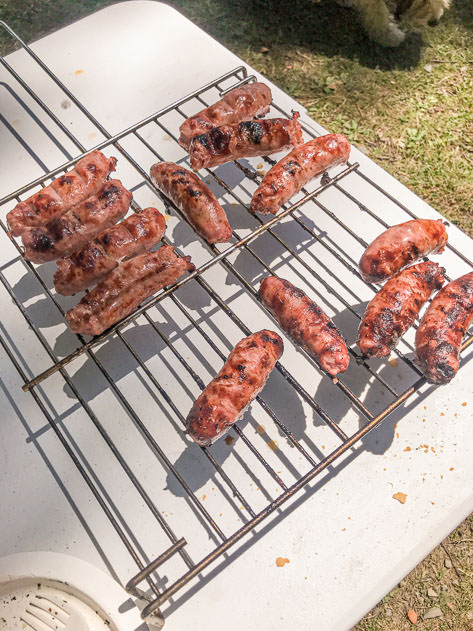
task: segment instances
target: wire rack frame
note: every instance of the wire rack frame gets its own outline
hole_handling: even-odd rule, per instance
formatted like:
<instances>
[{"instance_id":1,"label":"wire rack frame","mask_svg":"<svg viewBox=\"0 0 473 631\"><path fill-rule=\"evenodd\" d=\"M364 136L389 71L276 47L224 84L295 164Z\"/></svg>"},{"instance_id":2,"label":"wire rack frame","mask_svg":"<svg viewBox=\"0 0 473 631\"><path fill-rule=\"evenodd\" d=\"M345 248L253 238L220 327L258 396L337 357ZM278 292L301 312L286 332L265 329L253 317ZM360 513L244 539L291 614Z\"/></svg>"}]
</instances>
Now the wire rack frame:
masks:
<instances>
[{"instance_id":1,"label":"wire rack frame","mask_svg":"<svg viewBox=\"0 0 473 631\"><path fill-rule=\"evenodd\" d=\"M300 209L309 202L336 222L363 246L367 243L340 220L318 197L329 188L335 188L386 228L386 223L374 212L354 197L344 183L344 178L351 174L363 179L412 217L413 213L360 170L355 162L332 178L324 176L319 187L292 205L285 205L278 215L269 221L256 218L261 225L243 238L233 230L233 243L223 251L203 243L212 256L191 274L146 302L130 316L99 336L86 341L82 336L77 336L80 347L59 360L42 333L13 292L4 274L0 271L0 280L53 363L51 367L33 378L28 377L4 336L0 332L0 343L15 366L24 384L23 389L31 394L107 516L112 526L137 565L138 573L125 585L128 592L149 602L142 612L144 618L156 613L161 621L160 606L178 591L351 448L393 411L404 403L425 381L412 361L398 350L397 355L418 375L414 383L402 392L398 392L351 348L350 353L358 365L390 392L392 400L382 411L375 414L353 393L342 377L336 386L365 420L364 426L349 437L284 366L278 362L276 369L335 434L341 444L322 460L299 442L262 396L257 397L258 403L290 443L310 465L310 470L289 487L247 436L236 426L232 429L242 440L251 456L255 457L282 490L263 510L255 511L242 491L213 456L211 448L202 448L203 455L214 468L230 498L241 503L243 526L230 535L226 535L167 457L165 451L156 441L96 354L94 348L113 336L117 336L126 352L132 356L151 384L183 424L185 419L164 388L122 331L130 321L142 315L184 369L201 389L206 385L149 314L150 309L167 296L209 346L224 360L225 356L176 295L176 291L186 283L195 281L240 329L247 336L251 331L202 276L209 268L219 264L235 277L252 297L258 299L254 287L228 259L233 252L244 249L267 273L277 273L250 245L266 232L331 293L334 289L273 229L288 215L308 236L316 241L351 273L360 277L355 264L340 254L329 234L324 239L306 223ZM213 532L218 543L210 553L196 563L185 550L186 540L176 534L156 506L104 427L65 370L65 366L83 354L101 371L114 395L144 436L151 450L178 480L195 509ZM84 467L63 430L46 408L34 387L57 372L62 376L154 517L169 539L170 546L151 562L145 562L139 546L110 508L94 475ZM159 160L166 159L139 131L150 123L156 125L175 142L177 137L162 122L163 116L173 111L186 118L181 106L193 100L205 107L209 104L204 98L210 89L217 88L221 94L236 86L254 79L242 65L117 134L112 136L23 41L4 22L0 24L101 133L106 139L88 151L5 59L0 58L2 65L57 127L77 148L79 155L1 199L0 206L15 200L37 186L44 186L49 179L69 168L90 150L113 146L151 187L148 173L119 142L132 136L140 142ZM158 588L154 572L174 554L179 554L188 569L165 590ZM206 173L240 205L248 210L248 204L215 172L207 169ZM24 264L37 279L46 295L63 317L64 311L33 265L23 260ZM237 161L236 165L246 177L258 183L261 178L257 172ZM347 300L337 294L338 299L358 319L358 314ZM465 255L449 245L454 254L473 267ZM287 117L289 113L273 102L274 109ZM463 349L473 343L473 334L464 341ZM314 131L303 124L304 132L313 137ZM138 586L147 581L150 591L146 592ZM311 358L304 354L315 370L320 369ZM344 285L354 299L359 299L351 288ZM0 220L1 229L9 236L5 223ZM161 195L164 204L169 208L173 205ZM177 208L172 211L186 221ZM267 164L275 163L271 158L265 157ZM12 240L19 253L21 249L16 241ZM136 202L132 210L141 211ZM317 263L324 269L323 260Z\"/></svg>"}]
</instances>

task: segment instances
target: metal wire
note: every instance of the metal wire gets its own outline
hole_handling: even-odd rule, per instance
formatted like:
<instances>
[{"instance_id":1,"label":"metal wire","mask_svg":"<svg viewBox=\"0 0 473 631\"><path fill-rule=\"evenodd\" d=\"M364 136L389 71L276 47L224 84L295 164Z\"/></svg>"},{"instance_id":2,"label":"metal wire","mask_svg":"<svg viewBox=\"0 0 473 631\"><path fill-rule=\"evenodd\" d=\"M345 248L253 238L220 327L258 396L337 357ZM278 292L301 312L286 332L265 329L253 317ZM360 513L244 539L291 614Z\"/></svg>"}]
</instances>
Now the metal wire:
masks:
<instances>
[{"instance_id":1,"label":"metal wire","mask_svg":"<svg viewBox=\"0 0 473 631\"><path fill-rule=\"evenodd\" d=\"M342 377L335 386L366 421L356 433L349 437L333 418L305 389L281 362L277 362L276 370L333 432L340 442L328 456L322 458L308 438L305 446L299 441L262 395L257 396L257 403L311 469L301 475L281 452L279 457L286 470L296 478L296 482L288 486L250 438L236 425L233 429L247 449L248 457L256 460L282 490L275 498L264 490L268 504L257 512L234 481L216 460L211 449L202 448L202 453L214 469L222 495L244 522L242 528L226 534L170 460L95 352L94 348L116 335L123 351L132 357L142 372L147 388L169 408L181 426L185 427L185 417L130 340L125 327L141 315L200 389L206 385L170 338L152 318L151 309L166 299L170 300L205 344L224 361L226 356L184 304L178 290L185 285L195 283L226 316L247 336L251 331L202 275L215 264L224 267L254 299L259 300L252 284L228 259L234 251L244 251L267 273L276 274L275 268L265 261L254 246L258 237L265 233L330 294L335 296L355 318L361 318L355 308L277 232L277 228L284 217L289 217L354 276L360 278L356 264L328 234L324 239L306 223L306 204L313 204L364 247L365 240L346 225L319 198L322 192L333 187L383 225L387 225L375 212L368 208L350 192L350 177L360 177L411 217L416 217L412 212L359 169L355 162L332 178L324 177L316 191L303 190L304 197L294 204L284 206L278 215L267 222L256 216L260 226L244 237L233 231L234 242L223 251L200 240L211 257L201 267L146 302L132 314L101 335L86 342L82 336L76 336L80 345L77 350L59 360L38 326L32 319L0 270L0 281L53 363L50 368L31 378L22 367L8 343L0 333L0 342L24 383L23 390L29 391L70 456L137 566L139 572L125 585L129 592L149 600L142 616L147 617L250 531L339 458L426 382L422 375L401 394L394 388L352 349L348 349L357 365L391 394L393 399L381 412L375 413L352 391ZM150 497L122 454L64 368L84 353L97 368L121 407L138 429L146 443L164 467L180 484L192 509L206 529L214 545L213 550L196 563L185 550L186 540L176 534ZM68 436L47 410L35 387L57 371L72 391L113 456L121 467L157 523L170 540L170 546L150 562L119 516L115 516L100 489L99 481L86 470L76 453ZM207 106L206 93L215 87L222 94L234 87L254 79L242 65L113 136L96 119L54 74L51 70L6 24L0 22L1 26L17 41L31 58L106 138L92 149L103 149L112 145L154 191L147 171L118 141L134 137L160 160L165 159L138 130L153 122L176 142L176 137L161 120L167 113L176 112L185 117L181 106L192 101ZM81 154L0 199L0 206L14 200L75 164L86 152L85 148L6 60L0 58L3 67L34 101L55 126L76 146ZM158 588L154 574L157 568L177 553L188 569L163 591ZM311 254L319 267L359 303L360 298L349 283L339 279L325 262ZM36 278L47 298L63 317L64 311L33 265L23 260L28 272ZM210 169L206 173L249 213L248 205L222 178ZM248 177L258 183L261 176L254 170L236 161L236 166ZM416 373L421 374L409 358L397 351L399 357ZM449 244L451 251L472 267L473 262ZM137 587L144 580L153 592L151 596ZM321 368L305 353L301 353L315 371ZM463 349L473 343L472 334L464 343ZM272 105L282 114L289 116L277 103ZM306 134L314 136L313 130L302 124ZM0 219L0 228L9 236L5 224ZM178 209L174 208L183 222L187 220ZM12 239L18 253L22 253L20 246ZM171 203L160 195L166 205ZM263 158L271 165L274 160ZM375 292L375 285L367 285Z\"/></svg>"}]
</instances>

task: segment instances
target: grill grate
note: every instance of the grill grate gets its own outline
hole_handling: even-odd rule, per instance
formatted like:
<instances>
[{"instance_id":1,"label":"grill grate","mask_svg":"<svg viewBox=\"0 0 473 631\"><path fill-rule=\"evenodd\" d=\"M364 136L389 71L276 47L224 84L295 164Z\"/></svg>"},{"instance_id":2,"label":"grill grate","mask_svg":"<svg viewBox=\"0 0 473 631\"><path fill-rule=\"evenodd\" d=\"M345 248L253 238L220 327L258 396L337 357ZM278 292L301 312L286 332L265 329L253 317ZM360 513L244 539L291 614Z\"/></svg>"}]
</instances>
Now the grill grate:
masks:
<instances>
[{"instance_id":1,"label":"grill grate","mask_svg":"<svg viewBox=\"0 0 473 631\"><path fill-rule=\"evenodd\" d=\"M220 495L218 510L230 506L241 526L224 527L214 508L208 509L182 468L172 462L166 440L157 441L156 433L130 396L128 386L107 357L107 345L112 345L118 356L132 362L140 384L168 418L170 430L182 443L186 404L205 384L236 341L259 327L249 325L252 319L268 318L257 302L256 282L266 274L290 274L306 283L335 314L344 311L353 328L360 319L364 303L377 289L361 281L354 252L368 243L357 231L360 214L372 221L374 235L389 224L365 201L367 189L399 219L415 216L408 208L381 187L355 163L335 171L333 178L325 175L313 186L303 190L295 202L270 220L252 216L248 209L251 192L262 179L261 166L275 163L269 158L236 162L214 170L206 170L206 181L226 202L235 228L231 245L208 246L186 224L183 216L153 189L148 174L149 165L158 160L186 161L174 133L184 118L212 102L231 87L254 79L242 65L140 122L112 136L20 38L5 23L0 23L36 64L105 139L93 148L117 152L119 174L128 187L128 177L135 181L133 211L139 211L141 197L148 205L165 205L175 232L172 241L180 255L188 254L192 243L197 270L143 304L136 312L93 340L69 334L67 351L61 354L10 283L7 264L0 269L1 284L24 318L51 365L37 372L24 365L4 327L0 331L0 343L20 374L24 391L29 391L76 466L139 570L125 587L131 593L148 601L142 616L156 613L165 602L322 472L326 470L426 382L412 361L412 346L407 338L396 351L401 375L385 369L387 363L363 361L352 344L350 369L334 385L323 375L312 358L299 349L298 361L319 383L315 397L293 362L290 370L283 357L275 369L286 388L292 388L301 408L314 415L314 425L330 428L332 449L327 450L308 432L300 433L283 416L280 404L264 393L256 398L254 417L271 422L289 450L272 446L272 453L263 454L262 441L273 432L253 421L253 434L238 425L230 433L241 443L231 450L236 463L221 462L221 448L198 448L198 458L212 469ZM99 474L86 462L71 435L45 402L42 387L59 375L103 441L107 451L164 534L167 543L160 554L149 554L145 543L115 507ZM188 509L201 525L194 538L207 536L210 542L204 555L189 537L181 537L187 514L175 526L160 507L106 422L105 414L96 413L93 399L70 369L82 361L81 368L95 369L121 410L142 436L155 462L179 485ZM51 123L45 128L50 138L66 138L79 153L73 159L62 141L56 141L67 162L49 171L30 144L22 142L44 172L41 176L0 200L3 212L79 160L88 150L4 58L0 58L3 67ZM72 303L55 294L47 274L21 257L12 258L11 265L19 263L40 287L51 313L64 325L64 312ZM160 362L169 372L159 372L134 333L142 321L159 345ZM235 463L259 486L261 498L255 503L234 475ZM174 557L182 563L171 584L164 586L156 570ZM448 255L473 268L472 262L449 243ZM242 296L253 301L251 315L238 309ZM342 422L345 412L362 425L355 431ZM9 235L3 219L0 227L21 256L21 247ZM178 374L184 402L170 394L177 386ZM354 246L349 252L338 235L341 230ZM211 359L188 357L189 349L200 356L207 348ZM366 396L367 384L385 403ZM289 116L286 111L273 102L273 112ZM179 245L175 228L187 230ZM315 137L314 131L302 123L306 137ZM195 296L203 297L203 307L195 308ZM473 342L473 334L464 342L464 349ZM39 123L30 106L23 107ZM229 296L226 285L238 288ZM145 581L149 588L146 592L138 586ZM180 326L187 343L176 333ZM10 133L17 133L2 119ZM120 175L123 167L130 175Z\"/></svg>"}]
</instances>

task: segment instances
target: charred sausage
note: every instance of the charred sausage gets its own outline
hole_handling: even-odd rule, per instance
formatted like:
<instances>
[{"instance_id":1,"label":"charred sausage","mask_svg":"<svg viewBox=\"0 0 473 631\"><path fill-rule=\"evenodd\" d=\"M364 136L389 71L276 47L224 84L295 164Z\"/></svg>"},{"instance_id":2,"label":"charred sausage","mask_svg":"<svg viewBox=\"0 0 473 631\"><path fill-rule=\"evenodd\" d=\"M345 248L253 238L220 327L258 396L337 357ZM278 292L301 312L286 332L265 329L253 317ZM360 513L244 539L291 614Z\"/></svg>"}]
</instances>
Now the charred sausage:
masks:
<instances>
[{"instance_id":1,"label":"charred sausage","mask_svg":"<svg viewBox=\"0 0 473 631\"><path fill-rule=\"evenodd\" d=\"M259 295L264 305L274 316L284 331L288 333L292 339L317 361L324 370L336 380L336 376L347 369L349 362L349 356L346 344L342 336L336 327L326 314L300 289L296 287L286 280L273 276L264 278L259 289Z\"/></svg>"},{"instance_id":2,"label":"charred sausage","mask_svg":"<svg viewBox=\"0 0 473 631\"><path fill-rule=\"evenodd\" d=\"M440 289L445 281L444 271L438 264L431 262L425 262L409 267L389 279L368 305L358 330L358 344L364 356L369 357L383 357L388 356L402 335L412 326L422 307L434 291Z\"/></svg>"},{"instance_id":3,"label":"charred sausage","mask_svg":"<svg viewBox=\"0 0 473 631\"><path fill-rule=\"evenodd\" d=\"M36 263L42 263L66 256L78 249L102 231L114 224L125 216L128 210L132 195L122 184L119 180L109 180L97 194L74 206L60 216L55 217L43 226L25 229L21 236L25 252L25 258Z\"/></svg>"},{"instance_id":4,"label":"charred sausage","mask_svg":"<svg viewBox=\"0 0 473 631\"><path fill-rule=\"evenodd\" d=\"M151 168L150 175L153 184L180 209L197 232L207 240L210 244L228 241L233 234L225 212L215 196L203 182L193 173L171 162L155 163Z\"/></svg>"},{"instance_id":5,"label":"charred sausage","mask_svg":"<svg viewBox=\"0 0 473 631\"><path fill-rule=\"evenodd\" d=\"M423 317L416 333L415 346L415 352L416 362L420 367L428 382L435 384L445 384L452 380L459 368L461 343L464 336L473 321L473 271L447 284L435 297Z\"/></svg>"},{"instance_id":6,"label":"charred sausage","mask_svg":"<svg viewBox=\"0 0 473 631\"><path fill-rule=\"evenodd\" d=\"M189 257L178 257L174 252L173 246L163 246L159 250L139 255L122 263L106 276L104 280L82 298L78 304L66 313L66 319L73 332L92 335L98 335L111 326L134 311L144 300L160 289L177 281L186 271L195 269Z\"/></svg>"},{"instance_id":7,"label":"charred sausage","mask_svg":"<svg viewBox=\"0 0 473 631\"><path fill-rule=\"evenodd\" d=\"M283 204L300 191L302 187L312 179L331 167L345 163L349 159L350 145L347 139L342 134L330 134L309 141L301 146L297 147L270 169L253 195L250 208L253 213L259 212L265 214L275 214Z\"/></svg>"},{"instance_id":8,"label":"charred sausage","mask_svg":"<svg viewBox=\"0 0 473 631\"><path fill-rule=\"evenodd\" d=\"M286 150L303 143L302 131L298 121L299 113L295 112L292 119L286 119L280 118L246 121L233 125L225 125L217 127L206 133L195 137L190 144L189 150L191 166L194 171L219 165L236 159L255 156L267 155Z\"/></svg>"},{"instance_id":9,"label":"charred sausage","mask_svg":"<svg viewBox=\"0 0 473 631\"><path fill-rule=\"evenodd\" d=\"M409 264L431 253L441 253L446 245L448 238L445 226L442 220L418 219L408 221L391 227L376 238L367 248L361 258L359 266L362 277L367 282L379 282L389 278Z\"/></svg>"},{"instance_id":10,"label":"charred sausage","mask_svg":"<svg viewBox=\"0 0 473 631\"><path fill-rule=\"evenodd\" d=\"M224 365L218 374L208 385L194 403L186 420L186 427L189 434L198 445L205 446L209 445L225 433L243 414L246 408L261 390L283 351L283 342L279 335L269 330L262 330L243 339L233 349Z\"/></svg>"},{"instance_id":11,"label":"charred sausage","mask_svg":"<svg viewBox=\"0 0 473 631\"><path fill-rule=\"evenodd\" d=\"M179 143L187 150L193 137L206 133L214 127L233 124L256 117L264 116L269 110L272 97L270 88L264 84L258 82L236 88L230 91L218 102L187 119L180 127L180 134Z\"/></svg>"},{"instance_id":12,"label":"charred sausage","mask_svg":"<svg viewBox=\"0 0 473 631\"><path fill-rule=\"evenodd\" d=\"M29 226L39 226L44 224L90 196L95 195L103 186L110 173L115 170L117 160L113 157L108 158L98 150L94 150L78 161L73 169L65 174L58 177L50 184L27 199L18 203L16 207L7 214L7 222L13 236L18 236Z\"/></svg>"},{"instance_id":13,"label":"charred sausage","mask_svg":"<svg viewBox=\"0 0 473 631\"><path fill-rule=\"evenodd\" d=\"M147 251L160 241L164 234L166 225L163 215L154 208L148 208L139 213L134 213L118 224L104 231L93 240L69 256L58 260L54 281L56 291L63 295L72 295L89 287L94 284L99 282L123 260Z\"/></svg>"}]
</instances>

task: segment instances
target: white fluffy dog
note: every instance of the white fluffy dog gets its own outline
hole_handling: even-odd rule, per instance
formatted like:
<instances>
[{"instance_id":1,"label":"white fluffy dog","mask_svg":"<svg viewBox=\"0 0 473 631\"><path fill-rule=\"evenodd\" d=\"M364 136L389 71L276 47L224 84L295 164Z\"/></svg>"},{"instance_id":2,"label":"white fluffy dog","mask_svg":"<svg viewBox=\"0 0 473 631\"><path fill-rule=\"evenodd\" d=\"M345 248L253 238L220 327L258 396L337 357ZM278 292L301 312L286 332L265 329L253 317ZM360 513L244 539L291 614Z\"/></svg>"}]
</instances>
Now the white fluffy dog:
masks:
<instances>
[{"instance_id":1,"label":"white fluffy dog","mask_svg":"<svg viewBox=\"0 0 473 631\"><path fill-rule=\"evenodd\" d=\"M363 26L370 38L382 45L388 47L395 47L401 44L405 37L405 28L417 29L424 26L437 24L444 12L449 6L451 0L335 0L342 6L351 7L359 12Z\"/></svg>"}]
</instances>

